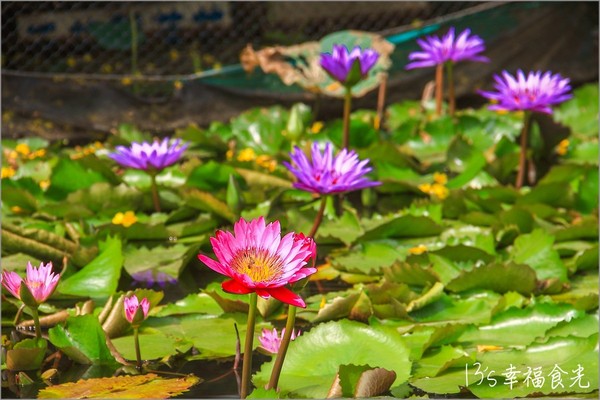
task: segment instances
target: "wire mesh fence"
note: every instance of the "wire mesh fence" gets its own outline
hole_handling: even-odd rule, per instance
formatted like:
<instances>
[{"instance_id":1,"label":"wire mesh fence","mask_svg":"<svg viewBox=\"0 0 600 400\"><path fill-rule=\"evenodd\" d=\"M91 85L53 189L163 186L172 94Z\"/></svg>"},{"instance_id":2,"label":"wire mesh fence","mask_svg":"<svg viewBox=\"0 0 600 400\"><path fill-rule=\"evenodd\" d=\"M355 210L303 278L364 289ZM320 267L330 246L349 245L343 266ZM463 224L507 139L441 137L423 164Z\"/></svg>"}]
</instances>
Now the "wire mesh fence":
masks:
<instances>
[{"instance_id":1,"label":"wire mesh fence","mask_svg":"<svg viewBox=\"0 0 600 400\"><path fill-rule=\"evenodd\" d=\"M347 29L354 29L375 32L400 26L413 24L476 6L476 2L215 2L2 2L2 70L22 73L53 74L57 73L120 77L125 75L158 76L199 73L238 62L241 50L249 43L255 48L274 44L289 45L319 39L332 32Z\"/></svg>"}]
</instances>

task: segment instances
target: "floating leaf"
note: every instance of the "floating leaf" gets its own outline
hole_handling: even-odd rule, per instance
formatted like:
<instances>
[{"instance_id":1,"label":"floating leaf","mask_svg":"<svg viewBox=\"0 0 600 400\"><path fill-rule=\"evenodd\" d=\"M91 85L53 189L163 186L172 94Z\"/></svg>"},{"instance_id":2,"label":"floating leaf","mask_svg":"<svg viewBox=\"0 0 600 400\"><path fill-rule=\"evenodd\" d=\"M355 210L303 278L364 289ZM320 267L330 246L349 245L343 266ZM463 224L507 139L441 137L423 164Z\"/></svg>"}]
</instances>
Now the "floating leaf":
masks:
<instances>
[{"instance_id":1,"label":"floating leaf","mask_svg":"<svg viewBox=\"0 0 600 400\"><path fill-rule=\"evenodd\" d=\"M60 293L95 298L105 298L115 293L120 276L123 263L123 258L121 246L121 240L117 238L108 237L106 241L99 243L100 254L86 266L79 271L65 279L60 281L57 289Z\"/></svg>"},{"instance_id":2,"label":"floating leaf","mask_svg":"<svg viewBox=\"0 0 600 400\"><path fill-rule=\"evenodd\" d=\"M331 265L337 269L353 272L369 274L378 272L383 268L391 266L395 261L401 257L401 253L396 250L395 246L385 242L362 242L351 250L341 252L330 258Z\"/></svg>"},{"instance_id":3,"label":"floating leaf","mask_svg":"<svg viewBox=\"0 0 600 400\"><path fill-rule=\"evenodd\" d=\"M189 314L199 313L213 315L219 315L223 313L223 311L216 301L210 296L204 293L192 293L184 298L152 310L152 315L159 317L174 315Z\"/></svg>"},{"instance_id":4,"label":"floating leaf","mask_svg":"<svg viewBox=\"0 0 600 400\"><path fill-rule=\"evenodd\" d=\"M106 344L106 337L101 325L96 316L92 315L82 315L67 318L65 326L57 325L49 330L49 335L51 343L62 351L73 360L81 364L99 364L117 367L117 362L110 352Z\"/></svg>"},{"instance_id":5,"label":"floating leaf","mask_svg":"<svg viewBox=\"0 0 600 400\"><path fill-rule=\"evenodd\" d=\"M296 396L322 398L326 396L340 366L346 364L367 364L374 367L380 367L397 373L393 385L398 385L404 382L410 374L411 364L408 358L409 352L402 340L395 332L386 330L382 328L375 328L356 322L343 320L338 322L331 322L319 325L310 331L303 334L291 343L286 356L285 365L279 380L279 389L284 393L290 393ZM259 388L268 382L273 365L272 361L263 365L259 372L253 376L253 383Z\"/></svg>"},{"instance_id":6,"label":"floating leaf","mask_svg":"<svg viewBox=\"0 0 600 400\"><path fill-rule=\"evenodd\" d=\"M470 342L474 344L503 346L508 347L528 345L538 338L542 338L548 330L563 321L569 321L585 314L569 305L563 304L539 303L524 309L511 308L494 316L490 324L473 327L465 332L458 338L458 342Z\"/></svg>"},{"instance_id":7,"label":"floating leaf","mask_svg":"<svg viewBox=\"0 0 600 400\"><path fill-rule=\"evenodd\" d=\"M504 264L496 263L492 263L461 272L458 276L448 282L447 286L448 290L455 292L459 292L477 288L492 290L499 293L503 293L515 291L524 295L528 295L534 292L537 283L535 271L527 265L511 263Z\"/></svg>"},{"instance_id":8,"label":"floating leaf","mask_svg":"<svg viewBox=\"0 0 600 400\"><path fill-rule=\"evenodd\" d=\"M190 341L161 333L153 333L147 334L142 330L139 335L140 351L143 360L149 360L161 358L168 356L175 355L187 352L193 345ZM120 337L115 339L111 339L113 345L126 360L136 360L136 356L134 344L134 335L130 335Z\"/></svg>"},{"instance_id":9,"label":"floating leaf","mask_svg":"<svg viewBox=\"0 0 600 400\"><path fill-rule=\"evenodd\" d=\"M519 236L515 241L511 254L511 258L517 263L529 265L536 273L539 280L556 278L563 282L567 281L567 271L559 256L557 251L552 248L554 241L554 237L541 229L535 229L532 233Z\"/></svg>"},{"instance_id":10,"label":"floating leaf","mask_svg":"<svg viewBox=\"0 0 600 400\"><path fill-rule=\"evenodd\" d=\"M406 215L395 218L390 221L385 222L371 229L366 229L366 233L359 239L362 241L366 241L380 239L384 239L396 237L423 237L437 235L441 233L443 229L431 219L427 217L417 217L410 215Z\"/></svg>"},{"instance_id":11,"label":"floating leaf","mask_svg":"<svg viewBox=\"0 0 600 400\"><path fill-rule=\"evenodd\" d=\"M6 368L12 371L21 371L36 370L40 368L45 358L48 342L44 339L24 339L14 345L14 347L6 352Z\"/></svg>"},{"instance_id":12,"label":"floating leaf","mask_svg":"<svg viewBox=\"0 0 600 400\"><path fill-rule=\"evenodd\" d=\"M388 391L396 378L395 372L387 370L383 368L372 368L368 365L356 365L350 364L348 365L341 365L332 386L329 391L327 398L347 397L354 398L369 398L381 395Z\"/></svg>"},{"instance_id":13,"label":"floating leaf","mask_svg":"<svg viewBox=\"0 0 600 400\"><path fill-rule=\"evenodd\" d=\"M54 385L41 390L38 395L38 398L124 398L134 399L155 398L167 398L176 396L186 392L191 387L201 382L201 379L193 375L188 375L182 378L164 378L160 377L155 374L149 373L150 374L131 376L122 376L82 380L72 383L66 383L59 385Z\"/></svg>"},{"instance_id":14,"label":"floating leaf","mask_svg":"<svg viewBox=\"0 0 600 400\"><path fill-rule=\"evenodd\" d=\"M231 222L237 221L236 215L229 208L226 203L220 200L210 193L191 188L183 191L184 198L189 206L213 213Z\"/></svg>"},{"instance_id":15,"label":"floating leaf","mask_svg":"<svg viewBox=\"0 0 600 400\"><path fill-rule=\"evenodd\" d=\"M416 362L412 378L433 377L437 376L439 373L456 364L457 361L468 361L471 359L468 353L464 351L461 347L457 347L446 345L431 351Z\"/></svg>"}]
</instances>

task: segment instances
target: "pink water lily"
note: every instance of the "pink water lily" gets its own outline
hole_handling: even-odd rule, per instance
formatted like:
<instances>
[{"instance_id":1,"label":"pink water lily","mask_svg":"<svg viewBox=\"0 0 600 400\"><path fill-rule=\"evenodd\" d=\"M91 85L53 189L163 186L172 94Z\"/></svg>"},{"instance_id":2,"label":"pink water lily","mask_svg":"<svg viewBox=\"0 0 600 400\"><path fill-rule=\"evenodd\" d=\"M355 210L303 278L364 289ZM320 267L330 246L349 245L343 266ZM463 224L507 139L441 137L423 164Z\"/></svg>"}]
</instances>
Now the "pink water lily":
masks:
<instances>
[{"instance_id":1,"label":"pink water lily","mask_svg":"<svg viewBox=\"0 0 600 400\"><path fill-rule=\"evenodd\" d=\"M2 284L12 295L21 300L21 286L24 282L38 305L46 301L54 291L60 278L60 274L56 274L52 273L52 263L50 262L44 265L43 261L38 268L33 267L29 261L26 270L26 277L24 280L16 273L12 271L2 271Z\"/></svg>"},{"instance_id":2,"label":"pink water lily","mask_svg":"<svg viewBox=\"0 0 600 400\"><path fill-rule=\"evenodd\" d=\"M266 329L266 328L262 330L261 335L258 339L262 347L269 352L274 354L278 353L281 343L285 333L285 329L283 327L280 335L275 327L273 330ZM291 340L295 340L296 337L300 336L301 332L300 330L296 331L292 330Z\"/></svg>"},{"instance_id":3,"label":"pink water lily","mask_svg":"<svg viewBox=\"0 0 600 400\"><path fill-rule=\"evenodd\" d=\"M137 322L138 323L147 317L149 312L150 304L147 298L143 298L140 302L135 294L130 297L125 297L124 302L124 307L126 319L131 323ZM136 315L141 306L143 318L137 318L140 320L136 320Z\"/></svg>"},{"instance_id":4,"label":"pink water lily","mask_svg":"<svg viewBox=\"0 0 600 400\"><path fill-rule=\"evenodd\" d=\"M308 260L316 254L316 248L312 239L308 240L302 235L291 232L282 237L279 220L266 225L264 218L260 217L249 222L241 218L234 226L234 233L217 230L216 236L210 239L217 261L199 253L198 258L211 269L232 279L222 282L223 291L238 294L246 294L254 292L264 298L273 297L285 303L300 307L306 307L304 300L285 286L304 278L316 272L316 268L306 267Z\"/></svg>"}]
</instances>

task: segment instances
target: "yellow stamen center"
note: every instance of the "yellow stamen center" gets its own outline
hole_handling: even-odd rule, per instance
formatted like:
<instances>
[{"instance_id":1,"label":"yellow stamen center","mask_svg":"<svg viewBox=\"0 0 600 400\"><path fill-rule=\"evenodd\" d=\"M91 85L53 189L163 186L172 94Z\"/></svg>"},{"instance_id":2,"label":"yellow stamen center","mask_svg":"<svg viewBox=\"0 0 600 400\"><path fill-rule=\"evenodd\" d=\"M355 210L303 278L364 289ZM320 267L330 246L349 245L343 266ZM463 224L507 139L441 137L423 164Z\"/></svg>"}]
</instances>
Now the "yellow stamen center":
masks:
<instances>
[{"instance_id":1,"label":"yellow stamen center","mask_svg":"<svg viewBox=\"0 0 600 400\"><path fill-rule=\"evenodd\" d=\"M263 249L250 248L239 251L234 257L231 263L231 268L238 273L246 275L254 282L266 282L271 281L279 277L283 271L283 262L278 256L274 255Z\"/></svg>"}]
</instances>

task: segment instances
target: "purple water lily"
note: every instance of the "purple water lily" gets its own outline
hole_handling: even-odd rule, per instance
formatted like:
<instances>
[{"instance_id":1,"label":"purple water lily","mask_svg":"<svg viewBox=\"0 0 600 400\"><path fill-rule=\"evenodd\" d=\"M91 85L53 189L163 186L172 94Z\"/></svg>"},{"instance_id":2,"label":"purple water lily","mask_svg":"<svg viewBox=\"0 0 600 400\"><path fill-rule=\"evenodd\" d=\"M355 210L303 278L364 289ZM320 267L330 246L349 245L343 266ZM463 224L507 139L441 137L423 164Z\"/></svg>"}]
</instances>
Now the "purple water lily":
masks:
<instances>
[{"instance_id":1,"label":"purple water lily","mask_svg":"<svg viewBox=\"0 0 600 400\"><path fill-rule=\"evenodd\" d=\"M177 162L189 145L181 143L181 139L177 139L169 144L169 138L165 138L161 141L156 140L152 143L144 142L141 143L133 142L130 147L120 146L116 146L116 152L109 154L110 157L122 166L142 170L152 170L159 171Z\"/></svg>"},{"instance_id":2,"label":"purple water lily","mask_svg":"<svg viewBox=\"0 0 600 400\"><path fill-rule=\"evenodd\" d=\"M550 71L543 73L541 71L529 72L526 77L522 70L518 70L516 76L513 76L506 71L502 71L502 76L497 75L493 76L496 82L494 86L497 91L478 91L482 96L498 102L489 106L490 110L505 110L509 111L522 110L536 111L548 114L552 114L552 110L551 106L562 102L572 97L570 82L569 78L564 78L559 74L552 74Z\"/></svg>"},{"instance_id":3,"label":"purple water lily","mask_svg":"<svg viewBox=\"0 0 600 400\"><path fill-rule=\"evenodd\" d=\"M323 153L320 152L318 144L313 142L311 154L311 162L299 147L295 147L294 151L290 153L292 164L284 162L285 166L295 175L298 181L293 184L295 188L323 195L335 193L347 192L380 185L382 183L371 180L364 176L373 169L367 166L369 159L359 161L357 153L343 149L334 158L331 143L327 143Z\"/></svg>"},{"instance_id":4,"label":"purple water lily","mask_svg":"<svg viewBox=\"0 0 600 400\"><path fill-rule=\"evenodd\" d=\"M350 53L345 45L333 45L333 49L332 53L321 53L320 64L331 77L346 86L352 86L367 76L369 72L377 62L379 55L376 51L370 48L362 49L356 45ZM360 75L351 74L354 64L358 63Z\"/></svg>"},{"instance_id":5,"label":"purple water lily","mask_svg":"<svg viewBox=\"0 0 600 400\"><path fill-rule=\"evenodd\" d=\"M424 68L436 66L448 62L456 63L462 61L490 62L487 57L480 55L485 49L484 42L478 35L471 35L470 29L466 29L455 38L455 28L451 27L445 35L441 38L434 36L429 36L424 39L417 39L417 43L421 46L422 51L411 52L408 57L412 62L405 66L406 69Z\"/></svg>"}]
</instances>

